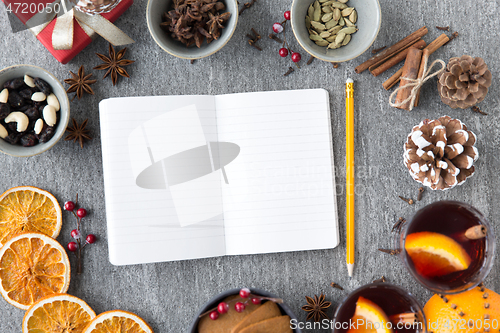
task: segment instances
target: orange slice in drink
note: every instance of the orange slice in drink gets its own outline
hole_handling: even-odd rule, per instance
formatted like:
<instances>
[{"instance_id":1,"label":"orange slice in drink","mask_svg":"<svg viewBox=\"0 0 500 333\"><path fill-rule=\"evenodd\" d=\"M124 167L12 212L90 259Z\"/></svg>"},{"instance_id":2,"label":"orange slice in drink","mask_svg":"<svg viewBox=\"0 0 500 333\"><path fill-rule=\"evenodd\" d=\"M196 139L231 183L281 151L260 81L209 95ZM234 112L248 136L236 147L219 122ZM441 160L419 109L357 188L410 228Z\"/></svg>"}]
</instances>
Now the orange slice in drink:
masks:
<instances>
[{"instance_id":1,"label":"orange slice in drink","mask_svg":"<svg viewBox=\"0 0 500 333\"><path fill-rule=\"evenodd\" d=\"M70 279L70 263L67 255L63 247L56 241L52 238L40 233L23 233L9 240L0 250L0 292L5 299L11 304L21 309L26 310L32 305L44 297L58 293L64 293L68 290Z\"/></svg>"},{"instance_id":2,"label":"orange slice in drink","mask_svg":"<svg viewBox=\"0 0 500 333\"><path fill-rule=\"evenodd\" d=\"M389 319L383 310L375 303L365 298L360 296L357 301L354 315L351 319L351 322L356 324L348 330L348 333L393 333L391 324L388 325Z\"/></svg>"},{"instance_id":3,"label":"orange slice in drink","mask_svg":"<svg viewBox=\"0 0 500 333\"><path fill-rule=\"evenodd\" d=\"M13 187L0 195L0 247L15 235L25 232L39 232L55 238L59 235L62 223L62 214L61 209L55 197L50 193L44 190L30 186Z\"/></svg>"},{"instance_id":4,"label":"orange slice in drink","mask_svg":"<svg viewBox=\"0 0 500 333\"><path fill-rule=\"evenodd\" d=\"M31 333L35 332L44 333L81 333L97 314L82 300L76 297L66 294L56 294L42 299L31 306L24 316L22 327L24 333Z\"/></svg>"},{"instance_id":5,"label":"orange slice in drink","mask_svg":"<svg viewBox=\"0 0 500 333\"><path fill-rule=\"evenodd\" d=\"M112 311L104 312L92 320L83 332L86 333L105 333L116 332L139 333L153 333L152 329L149 326L142 318L132 313L120 310L114 310Z\"/></svg>"},{"instance_id":6,"label":"orange slice in drink","mask_svg":"<svg viewBox=\"0 0 500 333\"><path fill-rule=\"evenodd\" d=\"M448 236L432 232L417 232L406 236L405 244L405 248L408 254L411 258L418 273L426 277L434 277L441 276L455 272L465 270L469 267L471 261L470 257L460 244Z\"/></svg>"}]
</instances>

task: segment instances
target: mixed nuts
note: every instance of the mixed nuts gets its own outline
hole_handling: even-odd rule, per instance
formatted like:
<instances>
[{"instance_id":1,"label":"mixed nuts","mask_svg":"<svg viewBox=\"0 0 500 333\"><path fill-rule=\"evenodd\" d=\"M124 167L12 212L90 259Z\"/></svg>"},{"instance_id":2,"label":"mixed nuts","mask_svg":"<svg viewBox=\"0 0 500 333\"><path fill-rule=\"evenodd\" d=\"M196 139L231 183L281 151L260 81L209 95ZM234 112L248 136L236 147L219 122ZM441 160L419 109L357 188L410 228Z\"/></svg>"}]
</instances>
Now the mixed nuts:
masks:
<instances>
[{"instance_id":1,"label":"mixed nuts","mask_svg":"<svg viewBox=\"0 0 500 333\"><path fill-rule=\"evenodd\" d=\"M326 47L329 49L336 49L346 45L351 41L351 37L357 30L356 24L358 17L356 9L347 5L348 0L316 0L310 5L305 19L306 27L309 32L309 38L318 45Z\"/></svg>"},{"instance_id":2,"label":"mixed nuts","mask_svg":"<svg viewBox=\"0 0 500 333\"><path fill-rule=\"evenodd\" d=\"M26 74L23 78L17 78L10 80L3 84L3 89L0 93L0 138L11 144L20 144L26 147L33 146L40 142L44 143L50 140L54 134L60 108L59 100L54 94L50 85L42 79L38 78L33 78Z\"/></svg>"}]
</instances>

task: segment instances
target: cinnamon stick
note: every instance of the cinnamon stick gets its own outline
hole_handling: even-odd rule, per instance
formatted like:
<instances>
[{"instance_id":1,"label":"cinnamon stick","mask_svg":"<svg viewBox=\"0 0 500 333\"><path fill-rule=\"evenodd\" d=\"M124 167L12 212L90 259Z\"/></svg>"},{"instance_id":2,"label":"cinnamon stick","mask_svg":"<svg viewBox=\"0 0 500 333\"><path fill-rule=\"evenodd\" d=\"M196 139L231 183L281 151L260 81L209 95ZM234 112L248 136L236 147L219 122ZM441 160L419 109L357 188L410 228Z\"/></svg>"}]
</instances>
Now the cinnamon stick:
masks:
<instances>
[{"instance_id":1,"label":"cinnamon stick","mask_svg":"<svg viewBox=\"0 0 500 333\"><path fill-rule=\"evenodd\" d=\"M426 34L427 34L428 30L426 26L424 26L401 40L395 44L369 59L355 68L355 73L360 73L369 68L369 67L387 59L398 53L406 48L410 45L414 44L415 42Z\"/></svg>"},{"instance_id":2,"label":"cinnamon stick","mask_svg":"<svg viewBox=\"0 0 500 333\"><path fill-rule=\"evenodd\" d=\"M416 79L418 74L423 51L416 48L411 47L409 51L404 65L402 74L400 82L400 87L405 86L409 81L402 78ZM395 103L401 103L411 95L412 87L406 87L406 88L399 90L396 97ZM410 106L410 101L409 101L397 107L397 108L402 109L409 110Z\"/></svg>"},{"instance_id":3,"label":"cinnamon stick","mask_svg":"<svg viewBox=\"0 0 500 333\"><path fill-rule=\"evenodd\" d=\"M448 36L444 33L443 33L428 45L425 49L429 50L430 54L434 53L435 51L445 44L450 40ZM402 72L402 68L399 70L392 76L383 83L383 85L384 89L389 90L399 82Z\"/></svg>"},{"instance_id":4,"label":"cinnamon stick","mask_svg":"<svg viewBox=\"0 0 500 333\"><path fill-rule=\"evenodd\" d=\"M401 62L405 60L409 49L408 47L400 52L378 65L374 65L368 68L373 76L377 76ZM421 39L411 46L420 49L422 49L427 46L426 42Z\"/></svg>"},{"instance_id":5,"label":"cinnamon stick","mask_svg":"<svg viewBox=\"0 0 500 333\"><path fill-rule=\"evenodd\" d=\"M429 49L424 49L423 51L418 74L417 78L422 79L424 75L424 70L426 66L425 65L428 61L430 53ZM420 91L421 89L419 88L416 94L416 96L414 104L415 107L418 106L419 101Z\"/></svg>"},{"instance_id":6,"label":"cinnamon stick","mask_svg":"<svg viewBox=\"0 0 500 333\"><path fill-rule=\"evenodd\" d=\"M401 314L391 315L389 318L392 323L396 324L401 322L404 323L414 324L417 320L416 314L414 313L403 313Z\"/></svg>"},{"instance_id":7,"label":"cinnamon stick","mask_svg":"<svg viewBox=\"0 0 500 333\"><path fill-rule=\"evenodd\" d=\"M384 89L388 90L395 86L400 80L401 74L402 74L403 68L400 68L399 70L383 83L383 85Z\"/></svg>"}]
</instances>

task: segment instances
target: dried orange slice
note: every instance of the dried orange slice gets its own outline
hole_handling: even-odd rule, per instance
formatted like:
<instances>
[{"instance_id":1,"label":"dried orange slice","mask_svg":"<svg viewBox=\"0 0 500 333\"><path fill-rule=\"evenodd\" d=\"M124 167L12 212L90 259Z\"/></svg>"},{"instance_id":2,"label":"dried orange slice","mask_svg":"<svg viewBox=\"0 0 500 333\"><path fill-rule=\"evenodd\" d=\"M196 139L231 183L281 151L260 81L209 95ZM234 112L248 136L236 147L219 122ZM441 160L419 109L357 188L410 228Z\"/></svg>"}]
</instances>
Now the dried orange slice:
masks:
<instances>
[{"instance_id":1,"label":"dried orange slice","mask_svg":"<svg viewBox=\"0 0 500 333\"><path fill-rule=\"evenodd\" d=\"M15 235L25 232L39 232L55 238L59 235L62 223L62 214L60 206L55 197L50 193L44 190L30 186L13 187L0 195L0 247Z\"/></svg>"},{"instance_id":2,"label":"dried orange slice","mask_svg":"<svg viewBox=\"0 0 500 333\"><path fill-rule=\"evenodd\" d=\"M356 304L355 312L353 318L351 318L351 322L356 323L355 327L349 329L348 333L392 333L393 331L389 322L389 318L385 313L378 305L371 301L365 298L360 296Z\"/></svg>"},{"instance_id":3,"label":"dried orange slice","mask_svg":"<svg viewBox=\"0 0 500 333\"><path fill-rule=\"evenodd\" d=\"M23 233L9 240L0 250L0 292L5 299L11 304L21 309L27 310L32 305L44 297L58 293L65 293L68 289L70 281L70 263L67 255L63 247L55 240L41 233Z\"/></svg>"},{"instance_id":4,"label":"dried orange slice","mask_svg":"<svg viewBox=\"0 0 500 333\"><path fill-rule=\"evenodd\" d=\"M434 277L441 276L455 272L465 270L469 267L471 261L470 257L460 244L453 239L443 234L432 232L418 232L407 235L405 242L405 249L412 260L416 270L422 275L428 277Z\"/></svg>"},{"instance_id":5,"label":"dried orange slice","mask_svg":"<svg viewBox=\"0 0 500 333\"><path fill-rule=\"evenodd\" d=\"M95 318L87 327L84 331L84 333L105 333L116 332L139 333L154 333L150 327L143 319L132 313L120 310L114 310L112 311L104 312Z\"/></svg>"},{"instance_id":6,"label":"dried orange slice","mask_svg":"<svg viewBox=\"0 0 500 333\"><path fill-rule=\"evenodd\" d=\"M24 333L31 333L35 332L42 333L81 333L96 316L95 312L82 300L76 297L66 294L56 294L43 298L29 308L24 317L22 327Z\"/></svg>"}]
</instances>

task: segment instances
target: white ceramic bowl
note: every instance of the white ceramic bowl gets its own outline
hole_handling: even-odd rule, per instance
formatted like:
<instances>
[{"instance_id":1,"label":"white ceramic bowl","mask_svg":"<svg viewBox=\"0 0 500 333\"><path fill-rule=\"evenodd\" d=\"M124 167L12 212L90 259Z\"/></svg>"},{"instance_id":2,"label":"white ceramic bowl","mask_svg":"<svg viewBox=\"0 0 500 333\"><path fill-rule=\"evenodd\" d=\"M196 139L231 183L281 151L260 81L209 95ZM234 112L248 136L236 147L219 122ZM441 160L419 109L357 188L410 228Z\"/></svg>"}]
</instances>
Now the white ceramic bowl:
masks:
<instances>
[{"instance_id":1,"label":"white ceramic bowl","mask_svg":"<svg viewBox=\"0 0 500 333\"><path fill-rule=\"evenodd\" d=\"M59 118L55 133L51 139L45 143L39 143L31 147L24 147L20 145L13 145L1 139L0 140L0 150L1 152L12 156L21 157L33 156L41 153L53 147L60 139L63 136L69 121L70 113L70 103L66 91L63 86L56 77L44 69L31 65L14 65L0 70L0 87L9 80L16 78L24 77L26 74L32 77L38 77L46 81L51 86L54 93L58 99L60 104Z\"/></svg>"},{"instance_id":2,"label":"white ceramic bowl","mask_svg":"<svg viewBox=\"0 0 500 333\"><path fill-rule=\"evenodd\" d=\"M305 19L309 7L313 0L294 0L292 4L291 13L291 23L293 32L298 42L305 51L316 58L329 62L342 62L354 59L365 52L374 42L378 34L381 23L381 8L378 0L348 0L347 6L355 8L358 14L358 19L356 23L359 30L353 34L350 43L337 49L329 49L316 45L313 41L309 39L309 33L305 25Z\"/></svg>"},{"instance_id":3,"label":"white ceramic bowl","mask_svg":"<svg viewBox=\"0 0 500 333\"><path fill-rule=\"evenodd\" d=\"M225 0L223 1L226 6L226 11L231 12L231 17L226 23L221 35L218 39L213 41L208 45L205 40L200 48L194 45L187 47L180 42L175 40L159 26L162 21L162 16L164 12L171 10L172 0L149 0L146 11L147 23L150 33L157 44L166 52L174 56L185 59L198 59L206 57L215 53L225 46L232 36L236 28L239 14L237 0Z\"/></svg>"}]
</instances>

